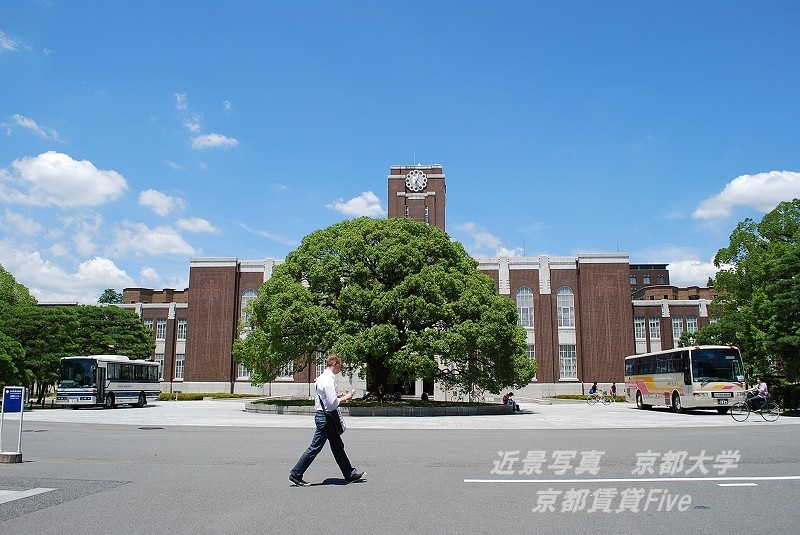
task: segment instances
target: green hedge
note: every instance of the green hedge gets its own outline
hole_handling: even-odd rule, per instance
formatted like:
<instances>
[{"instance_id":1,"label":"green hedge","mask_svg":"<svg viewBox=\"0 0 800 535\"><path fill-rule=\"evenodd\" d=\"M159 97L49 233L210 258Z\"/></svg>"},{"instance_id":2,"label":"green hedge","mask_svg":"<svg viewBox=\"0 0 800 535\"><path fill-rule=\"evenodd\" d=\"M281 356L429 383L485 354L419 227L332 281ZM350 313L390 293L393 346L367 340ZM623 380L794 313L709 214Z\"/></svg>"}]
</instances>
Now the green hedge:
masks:
<instances>
[{"instance_id":1,"label":"green hedge","mask_svg":"<svg viewBox=\"0 0 800 535\"><path fill-rule=\"evenodd\" d=\"M782 405L785 410L796 410L800 409L800 384L792 384L783 382L778 380L773 380L771 383L768 379L767 382L770 393L775 400Z\"/></svg>"},{"instance_id":2,"label":"green hedge","mask_svg":"<svg viewBox=\"0 0 800 535\"><path fill-rule=\"evenodd\" d=\"M250 394L235 394L215 392L216 393L186 393L182 392L170 393L164 393L162 392L159 397L159 401L185 401L202 400L205 398L221 399L240 398L251 398L256 396Z\"/></svg>"},{"instance_id":3,"label":"green hedge","mask_svg":"<svg viewBox=\"0 0 800 535\"><path fill-rule=\"evenodd\" d=\"M584 401L588 399L590 395L570 394L561 394L557 395L549 396L549 398L554 399L577 400ZM625 402L627 397L618 395L614 398L616 402Z\"/></svg>"}]
</instances>

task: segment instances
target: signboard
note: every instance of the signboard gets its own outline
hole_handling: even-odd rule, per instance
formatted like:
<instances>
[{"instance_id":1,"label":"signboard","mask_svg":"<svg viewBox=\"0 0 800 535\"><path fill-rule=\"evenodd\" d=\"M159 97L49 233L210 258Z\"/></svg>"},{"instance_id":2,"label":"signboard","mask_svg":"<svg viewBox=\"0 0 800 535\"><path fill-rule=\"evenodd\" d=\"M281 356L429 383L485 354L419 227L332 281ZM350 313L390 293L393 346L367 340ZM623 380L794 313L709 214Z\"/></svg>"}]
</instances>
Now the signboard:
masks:
<instances>
[{"instance_id":1,"label":"signboard","mask_svg":"<svg viewBox=\"0 0 800 535\"><path fill-rule=\"evenodd\" d=\"M2 407L0 410L0 456L2 456L4 463L6 457L13 459L13 462L21 462L21 442L26 388L19 386L7 386L3 388ZM2 445L4 417L6 413L20 413L17 446L17 451L13 453L3 451Z\"/></svg>"},{"instance_id":2,"label":"signboard","mask_svg":"<svg viewBox=\"0 0 800 535\"><path fill-rule=\"evenodd\" d=\"M3 399L2 410L6 413L17 413L22 412L24 403L24 387L5 387L3 391Z\"/></svg>"}]
</instances>

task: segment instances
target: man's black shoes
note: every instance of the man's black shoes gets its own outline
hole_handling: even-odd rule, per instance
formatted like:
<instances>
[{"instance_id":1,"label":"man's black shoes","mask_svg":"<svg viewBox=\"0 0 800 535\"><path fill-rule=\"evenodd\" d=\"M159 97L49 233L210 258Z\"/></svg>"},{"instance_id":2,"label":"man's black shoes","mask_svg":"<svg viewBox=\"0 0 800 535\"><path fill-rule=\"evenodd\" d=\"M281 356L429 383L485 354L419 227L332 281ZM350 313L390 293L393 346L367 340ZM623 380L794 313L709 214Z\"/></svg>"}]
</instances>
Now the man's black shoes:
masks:
<instances>
[{"instance_id":1,"label":"man's black shoes","mask_svg":"<svg viewBox=\"0 0 800 535\"><path fill-rule=\"evenodd\" d=\"M302 478L294 476L293 474L290 474L288 479L292 483L297 486L308 486L311 484L308 482L303 480Z\"/></svg>"},{"instance_id":2,"label":"man's black shoes","mask_svg":"<svg viewBox=\"0 0 800 535\"><path fill-rule=\"evenodd\" d=\"M347 478L347 482L350 483L361 480L366 473L367 472L356 472L352 474Z\"/></svg>"}]
</instances>

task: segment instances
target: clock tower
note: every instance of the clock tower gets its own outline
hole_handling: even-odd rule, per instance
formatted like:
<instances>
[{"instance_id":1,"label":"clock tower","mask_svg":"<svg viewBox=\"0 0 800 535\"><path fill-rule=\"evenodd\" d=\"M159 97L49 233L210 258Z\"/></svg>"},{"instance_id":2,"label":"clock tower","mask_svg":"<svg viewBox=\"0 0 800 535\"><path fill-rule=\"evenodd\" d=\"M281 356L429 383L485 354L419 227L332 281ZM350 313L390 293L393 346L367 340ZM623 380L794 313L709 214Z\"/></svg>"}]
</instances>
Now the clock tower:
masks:
<instances>
[{"instance_id":1,"label":"clock tower","mask_svg":"<svg viewBox=\"0 0 800 535\"><path fill-rule=\"evenodd\" d=\"M422 164L408 166L391 166L388 178L388 217L409 217L415 220L422 221L446 231L445 224L445 215L446 193L445 175L441 164L426 165Z\"/></svg>"}]
</instances>

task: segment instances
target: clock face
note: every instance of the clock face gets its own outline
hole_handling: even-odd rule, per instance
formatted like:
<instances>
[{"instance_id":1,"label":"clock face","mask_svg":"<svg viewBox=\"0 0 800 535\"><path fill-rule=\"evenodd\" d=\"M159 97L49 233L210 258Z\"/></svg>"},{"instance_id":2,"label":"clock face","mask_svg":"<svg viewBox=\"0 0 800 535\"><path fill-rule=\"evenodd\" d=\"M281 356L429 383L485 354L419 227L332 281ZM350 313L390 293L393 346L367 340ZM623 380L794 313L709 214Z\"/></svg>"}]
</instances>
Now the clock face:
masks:
<instances>
[{"instance_id":1,"label":"clock face","mask_svg":"<svg viewBox=\"0 0 800 535\"><path fill-rule=\"evenodd\" d=\"M406 177L406 187L410 190L416 192L422 191L426 187L427 183L427 176L420 169L416 169L409 172Z\"/></svg>"}]
</instances>

